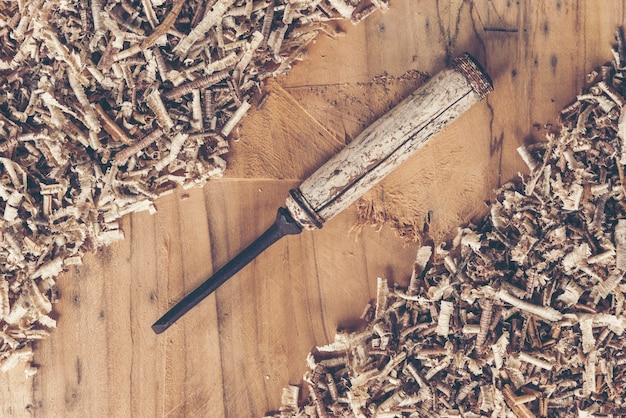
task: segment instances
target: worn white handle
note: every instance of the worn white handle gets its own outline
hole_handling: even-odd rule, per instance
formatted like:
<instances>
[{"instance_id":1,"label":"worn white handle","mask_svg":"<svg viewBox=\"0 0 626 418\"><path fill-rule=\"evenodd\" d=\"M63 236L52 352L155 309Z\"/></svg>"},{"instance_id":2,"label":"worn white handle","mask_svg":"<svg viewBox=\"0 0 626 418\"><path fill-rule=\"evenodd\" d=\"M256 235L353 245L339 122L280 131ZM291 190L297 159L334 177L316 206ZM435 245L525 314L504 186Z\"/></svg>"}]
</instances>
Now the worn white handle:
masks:
<instances>
[{"instance_id":1,"label":"worn white handle","mask_svg":"<svg viewBox=\"0 0 626 418\"><path fill-rule=\"evenodd\" d=\"M366 129L353 141L321 167L301 184L298 189L292 190L286 204L293 218L305 228L310 229L320 228L323 223L341 212L390 173L441 130L488 94L493 88L489 77L469 54L463 54L454 60L453 65L439 73Z\"/></svg>"}]
</instances>

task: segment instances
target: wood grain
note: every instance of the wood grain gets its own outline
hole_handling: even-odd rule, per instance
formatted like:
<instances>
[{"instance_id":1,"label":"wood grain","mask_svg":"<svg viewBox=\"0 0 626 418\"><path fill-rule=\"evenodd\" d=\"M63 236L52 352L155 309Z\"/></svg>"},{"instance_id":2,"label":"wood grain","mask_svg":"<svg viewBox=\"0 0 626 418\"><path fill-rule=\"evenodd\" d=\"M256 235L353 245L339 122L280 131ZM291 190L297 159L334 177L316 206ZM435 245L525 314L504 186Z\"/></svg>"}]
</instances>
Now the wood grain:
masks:
<instances>
[{"instance_id":1,"label":"wood grain","mask_svg":"<svg viewBox=\"0 0 626 418\"><path fill-rule=\"evenodd\" d=\"M251 156L243 132L255 126L242 126L236 164L241 169L226 179L210 182L203 190L179 191L158 201L156 215L138 214L123 218L126 240L86 258L84 265L71 270L59 280L62 298L55 308L60 326L53 336L37 345L35 358L41 372L28 381L17 370L1 377L0 415L11 417L258 417L279 407L281 386L300 382L307 352L315 345L329 342L337 326L351 326L374 294L377 275L406 284L415 250L388 228L351 231L358 217L354 206L327 223L322 230L284 238L163 335L153 335L149 327L160 314L251 241L273 221L275 211L302 173L294 169L301 160L309 169L326 158L420 83L420 73L436 74L453 57L466 50L483 62L494 81L495 92L443 132L446 146L430 144L370 194L391 213L399 206L422 224L430 217L430 234L441 240L454 234L456 226L481 212L494 187L514 177L525 167L514 151L520 143L541 138L545 126L582 89L585 73L609 59L614 30L626 17L624 2L538 1L391 0L387 14L375 14L360 25L341 24L346 35L337 39L320 38L289 76L278 81L299 105L298 119L287 119L277 104L264 119L278 135L258 147L264 154ZM290 132L301 136L303 127L313 132L309 142L287 146ZM271 170L246 170L260 161L271 161Z\"/></svg>"}]
</instances>

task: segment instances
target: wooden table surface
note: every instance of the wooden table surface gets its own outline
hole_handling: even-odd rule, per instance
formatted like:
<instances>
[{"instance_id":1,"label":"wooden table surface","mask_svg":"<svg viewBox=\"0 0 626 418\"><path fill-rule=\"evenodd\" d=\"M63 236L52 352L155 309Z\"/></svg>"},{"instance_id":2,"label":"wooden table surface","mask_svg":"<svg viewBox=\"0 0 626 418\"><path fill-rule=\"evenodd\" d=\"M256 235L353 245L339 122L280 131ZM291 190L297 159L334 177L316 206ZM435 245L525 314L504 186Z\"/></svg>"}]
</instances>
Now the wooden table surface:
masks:
<instances>
[{"instance_id":1,"label":"wooden table surface","mask_svg":"<svg viewBox=\"0 0 626 418\"><path fill-rule=\"evenodd\" d=\"M337 327L353 326L367 302L374 298L376 278L380 276L406 285L417 245L407 243L388 227L354 229L358 213L354 207L326 224L322 230L284 238L162 335L154 335L149 326L173 304L265 230L290 188L422 81L420 74L434 74L459 53L469 51L483 63L494 80L495 91L438 137L371 193L389 212L410 210L418 225L430 219L430 234L437 243L455 234L457 226L483 213L492 190L525 169L515 150L521 144L543 137L545 123L554 122L559 112L582 89L585 73L609 60L615 30L625 19L626 5L624 1L506 0L391 0L387 14L375 14L359 25L342 24L343 34L335 39L321 37L289 75L268 85L269 96L264 106L246 117L228 158L230 166L226 178L210 182L204 189L181 190L157 201L157 214L138 213L123 219L124 241L86 257L84 264L59 277L61 299L55 307L59 327L52 337L37 344L35 358L40 373L26 380L19 367L1 377L0 416L10 417L259 417L278 408L282 386L299 383L306 368L305 357L312 347L330 342ZM393 205L399 195L408 206Z\"/></svg>"}]
</instances>

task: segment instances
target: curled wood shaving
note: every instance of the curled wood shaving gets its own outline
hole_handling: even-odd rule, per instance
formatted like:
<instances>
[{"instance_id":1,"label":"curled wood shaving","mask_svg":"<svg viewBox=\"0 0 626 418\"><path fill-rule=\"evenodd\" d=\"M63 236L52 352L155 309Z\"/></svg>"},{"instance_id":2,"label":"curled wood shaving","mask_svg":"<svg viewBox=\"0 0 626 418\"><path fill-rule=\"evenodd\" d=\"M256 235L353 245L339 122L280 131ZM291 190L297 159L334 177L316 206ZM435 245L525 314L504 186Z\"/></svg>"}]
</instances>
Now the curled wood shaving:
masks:
<instances>
[{"instance_id":1,"label":"curled wood shaving","mask_svg":"<svg viewBox=\"0 0 626 418\"><path fill-rule=\"evenodd\" d=\"M591 86L561 113L561 131L547 135L546 141L526 146L518 150L531 171L518 182L505 184L498 192L488 216L471 227L461 228L450 249L423 247L419 252L408 290L394 288L378 292L384 299L384 308L377 302L375 315L364 315L370 321L360 331L338 333L332 345L314 348L308 363L312 369L324 362L338 392L330 397L327 374L312 383L317 410L332 416L365 417L625 417L626 361L625 268L626 204L623 161L626 137L624 118L626 63L619 30L620 47L613 50L616 60L590 75ZM314 416L304 405L296 412L279 416ZM381 349L382 334L389 337ZM344 360L335 364L330 360L339 357ZM311 403L311 395L302 404Z\"/></svg>"},{"instance_id":2,"label":"curled wood shaving","mask_svg":"<svg viewBox=\"0 0 626 418\"><path fill-rule=\"evenodd\" d=\"M384 10L386 2L330 0L299 1L277 0L137 0L129 1L27 0L0 3L0 236L1 281L0 288L0 370L6 370L29 353L26 344L47 334L56 324L49 315L56 296L54 278L69 266L79 264L84 253L124 238L117 222L122 215L139 211L155 212L154 200L177 187L197 187L223 174L226 162L222 157L228 150L227 138L260 95L265 79L287 72L304 54L305 47L320 33L335 35L331 20L353 18L371 6Z\"/></svg>"}]
</instances>

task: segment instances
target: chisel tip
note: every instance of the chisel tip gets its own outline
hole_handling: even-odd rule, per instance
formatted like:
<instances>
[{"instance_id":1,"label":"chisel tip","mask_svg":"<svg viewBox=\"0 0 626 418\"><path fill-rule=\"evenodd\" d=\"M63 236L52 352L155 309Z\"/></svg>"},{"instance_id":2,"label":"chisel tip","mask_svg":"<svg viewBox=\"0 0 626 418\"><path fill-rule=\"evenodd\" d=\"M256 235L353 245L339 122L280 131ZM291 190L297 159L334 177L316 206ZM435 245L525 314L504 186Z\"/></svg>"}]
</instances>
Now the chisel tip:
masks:
<instances>
[{"instance_id":1,"label":"chisel tip","mask_svg":"<svg viewBox=\"0 0 626 418\"><path fill-rule=\"evenodd\" d=\"M166 330L168 329L170 324L164 323L160 322L162 321L157 321L151 327L155 334L160 334Z\"/></svg>"}]
</instances>

